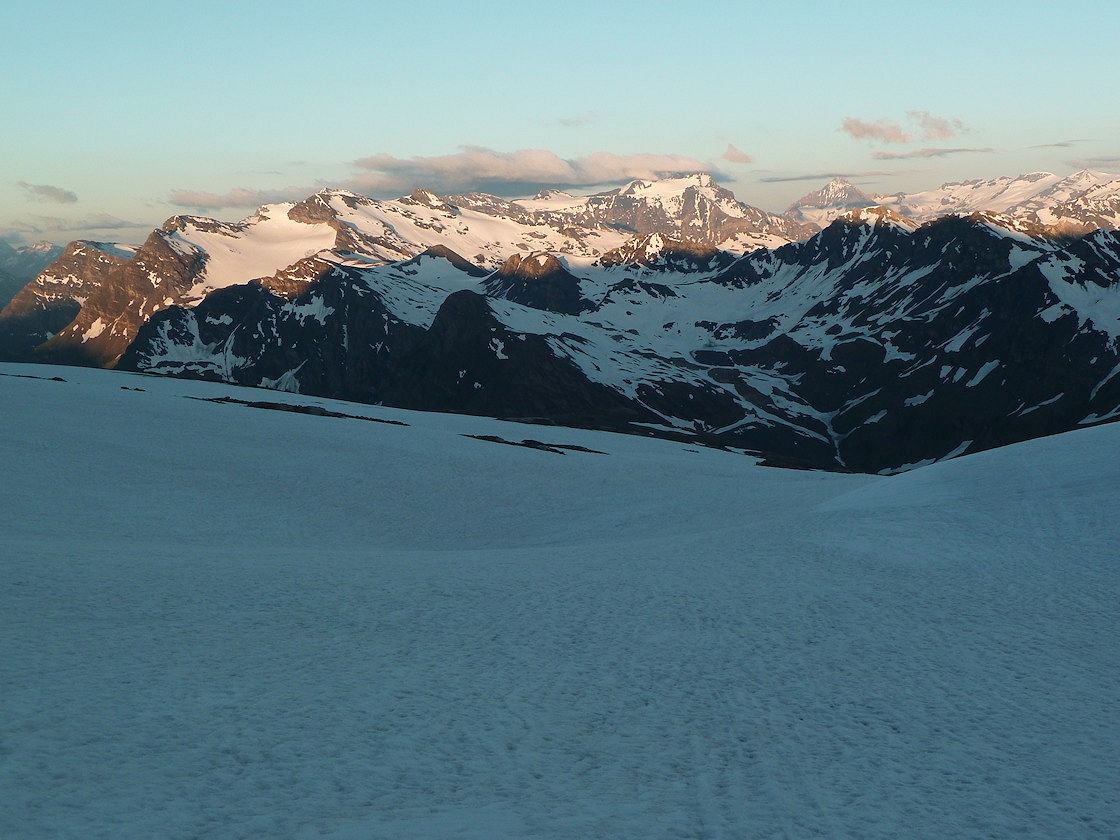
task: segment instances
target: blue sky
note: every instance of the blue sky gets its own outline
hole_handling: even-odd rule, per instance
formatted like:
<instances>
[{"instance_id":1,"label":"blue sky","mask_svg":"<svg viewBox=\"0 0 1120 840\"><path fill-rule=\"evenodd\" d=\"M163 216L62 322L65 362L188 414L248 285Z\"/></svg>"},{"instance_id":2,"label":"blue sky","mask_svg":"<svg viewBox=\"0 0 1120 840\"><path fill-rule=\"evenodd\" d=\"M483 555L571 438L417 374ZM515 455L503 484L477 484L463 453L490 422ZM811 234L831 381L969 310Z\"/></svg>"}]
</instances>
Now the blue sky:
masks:
<instances>
[{"instance_id":1,"label":"blue sky","mask_svg":"<svg viewBox=\"0 0 1120 840\"><path fill-rule=\"evenodd\" d=\"M1112 2L993 2L549 3L191 2L171 5L121 0L108 5L79 2L6 3L0 11L0 30L7 34L0 58L0 102L8 129L0 140L0 235L28 239L134 239L172 214L197 210L238 219L256 202L339 184L387 195L423 183L438 189L466 188L483 176L490 187L566 178L576 188L647 171L662 162L692 162L716 170L742 200L776 211L836 173L848 173L870 193L927 188L946 181L1038 170L1120 169L1120 115L1112 89L1119 70L1120 6Z\"/></svg>"}]
</instances>

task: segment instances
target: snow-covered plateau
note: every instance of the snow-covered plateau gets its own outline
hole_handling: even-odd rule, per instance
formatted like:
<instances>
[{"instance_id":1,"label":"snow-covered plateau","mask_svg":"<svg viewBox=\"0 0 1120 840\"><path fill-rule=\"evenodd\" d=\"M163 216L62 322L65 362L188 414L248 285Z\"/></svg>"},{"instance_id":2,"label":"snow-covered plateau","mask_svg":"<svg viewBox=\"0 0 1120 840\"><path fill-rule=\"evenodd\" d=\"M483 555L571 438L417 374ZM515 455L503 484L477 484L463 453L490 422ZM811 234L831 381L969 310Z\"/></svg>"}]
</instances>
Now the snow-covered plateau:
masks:
<instances>
[{"instance_id":1,"label":"snow-covered plateau","mask_svg":"<svg viewBox=\"0 0 1120 840\"><path fill-rule=\"evenodd\" d=\"M746 455L665 440L361 405L223 384L55 366L0 364L0 803L0 837L25 839L244 838L355 840L422 838L1079 838L1120 836L1120 587L1116 490L1120 483L1120 426L1113 423L986 451L888 477L765 468Z\"/></svg>"}]
</instances>

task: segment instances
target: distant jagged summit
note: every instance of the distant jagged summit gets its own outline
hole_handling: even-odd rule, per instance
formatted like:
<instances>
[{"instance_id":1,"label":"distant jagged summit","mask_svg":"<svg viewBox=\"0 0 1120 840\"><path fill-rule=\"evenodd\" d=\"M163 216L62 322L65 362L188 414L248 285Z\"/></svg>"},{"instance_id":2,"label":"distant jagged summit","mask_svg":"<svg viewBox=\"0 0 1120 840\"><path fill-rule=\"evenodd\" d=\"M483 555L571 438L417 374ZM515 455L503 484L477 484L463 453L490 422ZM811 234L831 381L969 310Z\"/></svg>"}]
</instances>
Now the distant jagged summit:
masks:
<instances>
[{"instance_id":1,"label":"distant jagged summit","mask_svg":"<svg viewBox=\"0 0 1120 840\"><path fill-rule=\"evenodd\" d=\"M235 223L191 215L173 216L136 248L77 241L63 253L36 246L14 256L12 248L0 254L50 264L16 294L0 316L0 356L112 365L153 314L173 306L193 306L211 293L248 282L288 299L301 295L334 266L361 268L406 262L428 253L405 273L416 282L442 273L446 264L468 277L488 276L517 254L521 265L509 265L494 295L567 314L581 312L606 291L578 288L570 276L589 270L626 271L628 280L646 281L654 273L711 271L746 253L806 240L839 217L848 216L849 228L871 225L878 236L948 215L988 214L976 221L980 228L1045 240L1120 227L1120 177L1085 170L1066 176L1044 173L949 184L928 192L870 197L848 180L837 177L802 199L782 217L742 202L707 172L687 172L655 179L636 179L612 189L584 196L546 188L527 199L509 199L480 192L445 196L421 187L404 196L383 201L343 189L325 188L300 201L267 204ZM837 229L821 241L843 248L870 241L860 231ZM6 264L0 264L0 279L10 287L20 282Z\"/></svg>"},{"instance_id":2,"label":"distant jagged summit","mask_svg":"<svg viewBox=\"0 0 1120 840\"><path fill-rule=\"evenodd\" d=\"M966 214L978 211L992 212L1045 223L1041 217L1034 218L1040 211L1074 203L1064 211L1074 223L1080 214L1076 204L1078 197L1103 185L1112 184L1105 192L1117 193L1120 189L1120 180L1116 175L1088 170L1081 170L1065 177L1048 172L1032 172L1021 175L945 183L935 189L918 192L874 196L876 203L892 207L903 215L922 221L950 214ZM1057 214L1051 223L1068 216Z\"/></svg>"},{"instance_id":3,"label":"distant jagged summit","mask_svg":"<svg viewBox=\"0 0 1120 840\"><path fill-rule=\"evenodd\" d=\"M63 247L47 242L38 242L30 245L15 247L0 239L0 309L4 306L17 292L63 253Z\"/></svg>"},{"instance_id":4,"label":"distant jagged summit","mask_svg":"<svg viewBox=\"0 0 1120 840\"><path fill-rule=\"evenodd\" d=\"M807 194L794 203L792 207L802 206L807 207L846 207L868 206L873 201L869 196L845 178L835 177L820 189Z\"/></svg>"},{"instance_id":5,"label":"distant jagged summit","mask_svg":"<svg viewBox=\"0 0 1120 840\"><path fill-rule=\"evenodd\" d=\"M835 177L822 187L801 197L788 208L785 215L789 219L804 223L815 224L825 228L831 221L851 210L875 206L876 202L869 196L845 178Z\"/></svg>"}]
</instances>

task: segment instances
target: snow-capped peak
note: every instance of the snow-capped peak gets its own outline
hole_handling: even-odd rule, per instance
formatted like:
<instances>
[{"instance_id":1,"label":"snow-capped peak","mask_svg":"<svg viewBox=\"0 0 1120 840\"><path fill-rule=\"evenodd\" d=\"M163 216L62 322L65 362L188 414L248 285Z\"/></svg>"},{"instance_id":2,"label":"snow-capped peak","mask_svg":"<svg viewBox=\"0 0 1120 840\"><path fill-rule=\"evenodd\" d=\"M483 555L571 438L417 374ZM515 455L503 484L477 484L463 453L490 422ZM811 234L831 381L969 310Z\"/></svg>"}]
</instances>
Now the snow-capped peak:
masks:
<instances>
[{"instance_id":1,"label":"snow-capped peak","mask_svg":"<svg viewBox=\"0 0 1120 840\"><path fill-rule=\"evenodd\" d=\"M861 190L849 181L841 177L835 177L820 189L809 193L802 197L791 206L791 210L798 207L807 208L852 208L871 206L875 203Z\"/></svg>"},{"instance_id":2,"label":"snow-capped peak","mask_svg":"<svg viewBox=\"0 0 1120 840\"><path fill-rule=\"evenodd\" d=\"M534 200L546 200L560 198L573 198L571 194L561 189L555 188L546 188L538 191L532 198Z\"/></svg>"},{"instance_id":3,"label":"snow-capped peak","mask_svg":"<svg viewBox=\"0 0 1120 840\"><path fill-rule=\"evenodd\" d=\"M908 231L915 230L919 225L913 220L905 217L887 207L880 205L871 207L853 209L839 216L838 220L851 224L858 224L869 225L873 227L888 227Z\"/></svg>"},{"instance_id":4,"label":"snow-capped peak","mask_svg":"<svg viewBox=\"0 0 1120 840\"><path fill-rule=\"evenodd\" d=\"M445 206L444 201L435 193L429 189L417 188L412 191L407 198L413 202L432 207L440 207Z\"/></svg>"},{"instance_id":5,"label":"snow-capped peak","mask_svg":"<svg viewBox=\"0 0 1120 840\"><path fill-rule=\"evenodd\" d=\"M875 202L847 179L840 177L835 177L820 189L804 195L790 206L785 215L789 218L802 222L808 222L824 227L847 211L852 209L873 206Z\"/></svg>"},{"instance_id":6,"label":"snow-capped peak","mask_svg":"<svg viewBox=\"0 0 1120 840\"><path fill-rule=\"evenodd\" d=\"M623 186L619 191L619 195L635 197L647 197L652 198L680 194L692 187L710 188L715 184L709 172L694 172L692 173L676 173L654 180L646 180L636 179Z\"/></svg>"}]
</instances>

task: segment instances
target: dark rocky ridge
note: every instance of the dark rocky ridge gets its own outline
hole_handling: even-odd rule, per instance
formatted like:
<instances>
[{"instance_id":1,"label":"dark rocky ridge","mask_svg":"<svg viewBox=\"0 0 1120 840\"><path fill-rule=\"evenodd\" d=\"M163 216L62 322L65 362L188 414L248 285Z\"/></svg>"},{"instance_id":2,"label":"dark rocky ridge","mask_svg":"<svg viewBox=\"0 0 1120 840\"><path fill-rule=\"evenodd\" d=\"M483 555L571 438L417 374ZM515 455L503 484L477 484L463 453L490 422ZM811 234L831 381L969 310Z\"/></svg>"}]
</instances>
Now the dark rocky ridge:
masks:
<instances>
[{"instance_id":1,"label":"dark rocky ridge","mask_svg":"<svg viewBox=\"0 0 1120 840\"><path fill-rule=\"evenodd\" d=\"M854 208L808 240L737 256L703 238L724 236L750 214L708 181L688 184L677 194L643 181L581 201L550 193L522 204L488 196L439 197L422 190L397 201L381 216L377 201L328 190L294 206L278 205L294 225L319 226L309 253L270 275L196 297L211 255L178 234L200 230L220 244L251 229L255 218L233 224L189 217L174 217L133 254L93 243L75 243L0 314L0 356L111 366L414 408L461 412L667 436L765 453L769 462L836 469L889 470L1120 417L1120 291L1120 236L1104 230L1082 235L1027 219L979 212L920 224L884 207ZM447 232L476 212L516 216L530 227L492 272L441 244L417 252L395 233L394 224ZM583 236L599 236L605 225L670 227L638 234L590 262L537 247L543 224L570 223L584 213ZM378 221L363 226L353 222L363 214ZM335 247L319 251L326 233Z\"/></svg>"},{"instance_id":2,"label":"dark rocky ridge","mask_svg":"<svg viewBox=\"0 0 1120 840\"><path fill-rule=\"evenodd\" d=\"M555 256L545 253L532 253L527 255L513 254L483 286L490 297L507 299L531 308L571 315L576 315L593 308L594 304L581 296L579 280L565 268Z\"/></svg>"},{"instance_id":3,"label":"dark rocky ridge","mask_svg":"<svg viewBox=\"0 0 1120 840\"><path fill-rule=\"evenodd\" d=\"M527 209L519 203L479 193L442 198L424 189L388 203L340 190L323 190L293 205L269 205L241 222L225 222L187 214L170 218L133 254L94 242L75 242L14 297L11 306L0 312L0 358L112 366L146 318L162 308L196 302L190 295L204 277L211 286L229 285L227 280L210 283L206 271L212 255L191 240L190 233L237 240L282 209L288 220L301 225L329 227L334 255L374 264L410 260L430 248L435 256L455 253L442 244L430 244L441 236L463 231L462 218L464 208L522 226L525 240L515 246L526 253L538 250L546 229L566 238L584 253L598 253L586 242L605 229L668 233L711 248L724 237L736 235L791 237L810 234L816 228L800 226L736 201L731 193L714 185L706 174L692 174L679 179L680 206L672 209L639 194L651 184L643 181L591 197L573 211L558 212ZM306 254L288 265L276 265L253 279L284 295L298 295L321 266L305 264ZM471 254L473 263L456 254L464 270L483 272L485 264L496 265L516 251L511 246L501 253ZM371 210L379 220L362 227L346 219L339 209L360 213ZM536 291L511 289L510 293L519 298L533 297ZM416 215L415 209L436 210L436 217Z\"/></svg>"},{"instance_id":4,"label":"dark rocky ridge","mask_svg":"<svg viewBox=\"0 0 1120 840\"><path fill-rule=\"evenodd\" d=\"M216 292L193 310L168 310L144 327L121 366L276 386L287 373L303 392L393 405L671 436L766 453L773 463L876 472L1013 442L1120 416L1120 375L1119 324L1095 324L1056 295L1054 273L1073 272L1059 282L1120 295L1120 236L1105 231L1078 240L1029 242L994 229L987 218L948 218L919 227L885 210L855 212L808 241L749 255L687 281L667 271L665 283L624 275L600 295L553 257L520 254L475 290L449 293L429 326L407 323L371 288L371 270L335 267L290 302L266 290ZM628 318L653 305L679 314L661 328L667 339L683 327L699 332L694 349L682 356L650 335L627 327ZM713 295L743 300L744 311L785 306L769 317L697 318L691 300ZM529 332L503 323L482 294L521 306L518 323L539 310L539 325ZM186 366L176 354L189 343L212 347ZM295 313L318 306L323 323ZM231 356L249 361L224 367ZM449 258L445 271L460 272Z\"/></svg>"}]
</instances>

